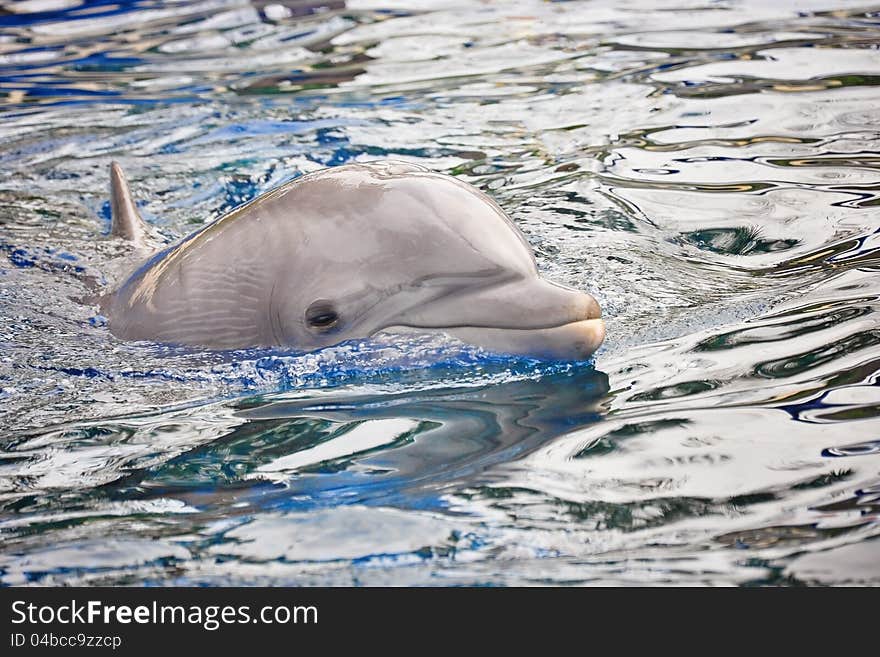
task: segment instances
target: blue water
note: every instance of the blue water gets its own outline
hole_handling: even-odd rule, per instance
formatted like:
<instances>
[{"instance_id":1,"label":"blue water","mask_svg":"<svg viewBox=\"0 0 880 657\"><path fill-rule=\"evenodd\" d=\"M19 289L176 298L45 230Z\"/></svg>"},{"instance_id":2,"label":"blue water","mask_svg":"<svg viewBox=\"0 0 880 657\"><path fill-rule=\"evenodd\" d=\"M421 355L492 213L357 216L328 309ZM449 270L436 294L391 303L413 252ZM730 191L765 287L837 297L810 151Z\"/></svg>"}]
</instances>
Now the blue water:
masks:
<instances>
[{"instance_id":1,"label":"blue water","mask_svg":"<svg viewBox=\"0 0 880 657\"><path fill-rule=\"evenodd\" d=\"M524 584L879 584L880 531L880 175L880 14L859 2L441 2L98 2L32 0L0 3L0 581L5 584L519 585ZM113 339L90 296L134 266L126 246L109 237L108 168L113 159L125 167L143 214L170 243L280 183L327 166L384 157L409 160L458 177L490 193L525 232L547 277L595 294L607 316L608 340L590 363L552 363L490 355L439 336L351 343L309 354L282 351L200 352Z\"/></svg>"}]
</instances>

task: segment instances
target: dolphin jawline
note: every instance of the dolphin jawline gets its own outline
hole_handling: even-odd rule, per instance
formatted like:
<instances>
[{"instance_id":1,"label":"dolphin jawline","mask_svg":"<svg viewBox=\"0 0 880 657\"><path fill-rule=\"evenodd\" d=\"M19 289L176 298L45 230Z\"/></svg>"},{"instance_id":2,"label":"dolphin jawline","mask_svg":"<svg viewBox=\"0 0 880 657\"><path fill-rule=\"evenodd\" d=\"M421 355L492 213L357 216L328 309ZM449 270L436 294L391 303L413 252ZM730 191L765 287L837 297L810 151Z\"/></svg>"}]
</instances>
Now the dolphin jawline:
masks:
<instances>
[{"instance_id":1,"label":"dolphin jawline","mask_svg":"<svg viewBox=\"0 0 880 657\"><path fill-rule=\"evenodd\" d=\"M555 360L585 360L591 357L604 340L606 332L604 321L601 316L564 323L556 326L537 328L501 328L486 326L465 326L419 327L402 325L390 326L375 332L373 336L384 334L433 334L441 332L461 341L481 348L493 353L506 354Z\"/></svg>"}]
</instances>

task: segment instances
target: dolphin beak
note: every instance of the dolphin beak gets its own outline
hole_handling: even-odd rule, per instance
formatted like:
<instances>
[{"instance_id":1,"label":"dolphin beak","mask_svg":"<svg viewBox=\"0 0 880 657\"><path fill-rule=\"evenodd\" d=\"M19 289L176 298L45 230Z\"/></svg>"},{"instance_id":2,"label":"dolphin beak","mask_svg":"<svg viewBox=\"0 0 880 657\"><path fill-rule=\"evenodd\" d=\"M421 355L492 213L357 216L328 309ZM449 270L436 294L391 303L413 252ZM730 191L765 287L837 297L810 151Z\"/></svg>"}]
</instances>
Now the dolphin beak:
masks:
<instances>
[{"instance_id":1,"label":"dolphin beak","mask_svg":"<svg viewBox=\"0 0 880 657\"><path fill-rule=\"evenodd\" d=\"M505 285L489 286L474 291L464 290L410 307L389 326L378 329L385 332L416 331L442 331L461 341L498 353L554 360L586 360L599 348L605 337L605 327L599 304L592 295L534 277Z\"/></svg>"},{"instance_id":2,"label":"dolphin beak","mask_svg":"<svg viewBox=\"0 0 880 657\"><path fill-rule=\"evenodd\" d=\"M496 352L553 360L586 360L597 350L604 340L606 332L598 302L589 294L567 289L565 320L556 325L531 328L502 328L465 326L448 329L449 334L465 342Z\"/></svg>"},{"instance_id":3,"label":"dolphin beak","mask_svg":"<svg viewBox=\"0 0 880 657\"><path fill-rule=\"evenodd\" d=\"M579 293L582 298L583 310L583 319L565 324L555 329L549 329L548 333L552 334L554 330L559 332L558 343L561 347L559 356L565 359L573 358L579 360L590 357L605 340L606 330L600 307L597 301L592 295L585 293ZM552 351L557 343L556 336L547 334L551 343L550 348Z\"/></svg>"},{"instance_id":4,"label":"dolphin beak","mask_svg":"<svg viewBox=\"0 0 880 657\"><path fill-rule=\"evenodd\" d=\"M553 359L570 360L583 360L588 358L597 350L604 340L606 332L604 322L601 316L589 319L573 322L559 327L541 330L544 345L537 347L535 355L541 356Z\"/></svg>"}]
</instances>

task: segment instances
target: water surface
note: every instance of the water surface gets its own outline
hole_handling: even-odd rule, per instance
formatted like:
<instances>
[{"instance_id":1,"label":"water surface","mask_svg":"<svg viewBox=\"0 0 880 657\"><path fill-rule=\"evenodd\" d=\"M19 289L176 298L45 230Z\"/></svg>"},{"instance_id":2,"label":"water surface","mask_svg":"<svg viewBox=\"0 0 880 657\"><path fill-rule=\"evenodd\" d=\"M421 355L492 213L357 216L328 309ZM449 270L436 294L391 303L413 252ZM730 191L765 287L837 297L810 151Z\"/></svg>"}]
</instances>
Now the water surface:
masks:
<instances>
[{"instance_id":1,"label":"water surface","mask_svg":"<svg viewBox=\"0 0 880 657\"><path fill-rule=\"evenodd\" d=\"M418 2L236 2L0 1L0 580L5 584L823 584L880 583L880 313L880 8L857 2ZM594 293L605 310L609 338L592 363L545 363L492 355L438 338L347 344L308 355L279 351L200 353L114 340L88 296L127 269L127 248L109 237L108 163L123 163L145 216L172 242L281 182L323 167L382 157L410 160L457 176L492 195L525 232L547 277Z\"/></svg>"}]
</instances>

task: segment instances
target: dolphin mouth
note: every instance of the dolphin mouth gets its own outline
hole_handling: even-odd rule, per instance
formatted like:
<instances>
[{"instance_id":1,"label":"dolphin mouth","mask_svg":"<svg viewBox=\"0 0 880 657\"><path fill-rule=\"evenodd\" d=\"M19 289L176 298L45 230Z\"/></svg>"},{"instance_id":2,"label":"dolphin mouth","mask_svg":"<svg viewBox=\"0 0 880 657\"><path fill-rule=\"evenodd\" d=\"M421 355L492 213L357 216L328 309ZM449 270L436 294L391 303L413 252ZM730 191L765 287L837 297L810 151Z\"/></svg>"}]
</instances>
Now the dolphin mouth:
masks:
<instances>
[{"instance_id":1,"label":"dolphin mouth","mask_svg":"<svg viewBox=\"0 0 880 657\"><path fill-rule=\"evenodd\" d=\"M604 321L601 316L569 322L555 327L533 329L464 327L443 330L448 334L464 342L478 346L489 351L550 360L585 360L592 356L603 342L606 332Z\"/></svg>"},{"instance_id":2,"label":"dolphin mouth","mask_svg":"<svg viewBox=\"0 0 880 657\"><path fill-rule=\"evenodd\" d=\"M599 304L593 295L537 278L467 290L426 301L398 315L390 325L375 332L444 333L456 339L494 353L516 355L549 360L587 360L599 347L605 339L605 326Z\"/></svg>"},{"instance_id":3,"label":"dolphin mouth","mask_svg":"<svg viewBox=\"0 0 880 657\"><path fill-rule=\"evenodd\" d=\"M393 326L383 329L381 333L414 333L418 334L431 333L444 333L465 343L479 347L494 353L522 356L546 360L558 360L575 361L586 360L591 357L603 342L606 334L604 320L600 317L569 322L558 326L543 328L501 328L466 326L433 328L402 326Z\"/></svg>"}]
</instances>

